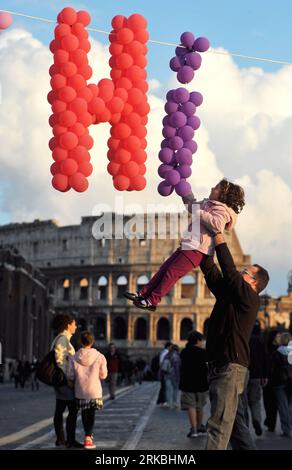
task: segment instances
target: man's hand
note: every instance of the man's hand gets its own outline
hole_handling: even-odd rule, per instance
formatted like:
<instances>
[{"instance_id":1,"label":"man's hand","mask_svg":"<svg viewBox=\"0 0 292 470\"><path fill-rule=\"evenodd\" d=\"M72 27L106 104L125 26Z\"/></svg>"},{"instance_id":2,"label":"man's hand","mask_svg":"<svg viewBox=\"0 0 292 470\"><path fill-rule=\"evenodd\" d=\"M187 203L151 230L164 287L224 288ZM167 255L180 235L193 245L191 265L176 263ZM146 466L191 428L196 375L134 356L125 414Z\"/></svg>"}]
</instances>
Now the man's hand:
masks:
<instances>
[{"instance_id":1,"label":"man's hand","mask_svg":"<svg viewBox=\"0 0 292 470\"><path fill-rule=\"evenodd\" d=\"M215 246L217 246L221 244L225 243L225 241L224 237L222 233L218 233L214 235L214 240Z\"/></svg>"}]
</instances>

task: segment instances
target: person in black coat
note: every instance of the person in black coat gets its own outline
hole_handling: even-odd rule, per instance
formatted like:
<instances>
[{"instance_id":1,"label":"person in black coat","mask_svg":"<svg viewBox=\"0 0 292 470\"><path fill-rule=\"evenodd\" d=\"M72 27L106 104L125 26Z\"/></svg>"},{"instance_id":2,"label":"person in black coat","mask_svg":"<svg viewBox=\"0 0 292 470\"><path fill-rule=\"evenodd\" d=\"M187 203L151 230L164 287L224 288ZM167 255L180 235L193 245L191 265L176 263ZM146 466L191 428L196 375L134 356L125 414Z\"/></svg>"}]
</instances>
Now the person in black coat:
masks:
<instances>
[{"instance_id":1,"label":"person in black coat","mask_svg":"<svg viewBox=\"0 0 292 470\"><path fill-rule=\"evenodd\" d=\"M214 240L217 258L222 272L215 265L213 257L205 256L200 266L204 274L207 285L216 298L216 302L212 311L208 327L206 350L209 370L209 390L211 406L211 416L208 422L208 431L207 450L219 450L227 449L228 443L238 449L254 448L242 409L240 411L240 419L236 419L240 395L244 392L249 364L249 341L260 305L259 293L266 287L269 279L267 271L259 265L248 266L241 272L237 271L233 259L222 234L221 233L214 235Z\"/></svg>"},{"instance_id":2,"label":"person in black coat","mask_svg":"<svg viewBox=\"0 0 292 470\"><path fill-rule=\"evenodd\" d=\"M204 349L202 349L203 341L203 335L197 331L192 331L189 335L186 347L182 350L181 355L180 383L179 387L182 392L181 395L181 410L187 410L191 427L187 437L196 437L200 434L206 433L206 428L202 425L203 409L207 400L208 380L207 376L208 372L206 360L206 353Z\"/></svg>"}]
</instances>

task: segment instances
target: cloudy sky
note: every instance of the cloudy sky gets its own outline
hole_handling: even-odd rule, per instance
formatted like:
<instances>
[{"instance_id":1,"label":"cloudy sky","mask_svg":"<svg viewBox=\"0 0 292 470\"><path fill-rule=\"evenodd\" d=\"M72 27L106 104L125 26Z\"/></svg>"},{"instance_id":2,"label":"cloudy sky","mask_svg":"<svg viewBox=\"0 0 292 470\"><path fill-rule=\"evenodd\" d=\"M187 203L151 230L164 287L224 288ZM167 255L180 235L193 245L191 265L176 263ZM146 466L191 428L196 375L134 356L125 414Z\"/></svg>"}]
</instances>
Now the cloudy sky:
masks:
<instances>
[{"instance_id":1,"label":"cloudy sky","mask_svg":"<svg viewBox=\"0 0 292 470\"><path fill-rule=\"evenodd\" d=\"M195 156L191 181L195 193L200 197L208 195L210 187L224 176L241 184L245 187L247 203L238 221L237 230L244 252L252 255L252 260L267 267L271 273L271 281L267 293L275 295L285 294L287 287L287 273L292 267L292 65L277 65L237 59L229 55L220 55L209 52L204 54L202 66L188 89L203 92L205 103L197 110L203 126L195 133L199 149ZM156 172L160 163L157 157L161 140L161 121L164 115L164 99L167 89L180 86L168 66L169 59L173 56L173 47L150 45L148 57L149 101L151 108L148 130L148 143L147 188L141 193L120 193L113 189L111 178L106 172L106 142L109 135L109 125L103 124L91 129L95 144L91 152L94 171L90 178L90 189L81 195L72 191L62 194L51 189L49 167L52 160L47 144L51 131L47 122L51 110L45 99L49 88L48 69L53 60L47 46L53 35L53 25L15 17L14 26L0 35L0 79L2 98L0 109L0 224L52 218L58 219L61 225L80 222L81 215L90 215L97 204L105 203L113 208L118 195L129 211L129 204L160 204L164 210L173 207L181 208L180 199L174 195L168 198L159 197L156 189L160 179ZM111 18L118 13L128 15L135 11L147 16L151 39L177 42L181 31L190 30L195 34L208 36L214 51L234 52L289 61L292 57L288 46L292 40L292 33L288 20L292 13L292 7L287 0L265 9L266 2L259 0L254 7L252 0L239 3L228 1L183 2L184 9L177 7L175 1L159 2L159 11L153 7L156 2L129 1L95 2L79 2L71 0L70 5L78 9L86 9L92 14L92 26L109 31ZM53 19L68 2L58 1L48 2L5 0L1 2L1 8ZM109 76L107 36L95 34L90 37L92 46L90 60L94 70L91 83Z\"/></svg>"}]
</instances>

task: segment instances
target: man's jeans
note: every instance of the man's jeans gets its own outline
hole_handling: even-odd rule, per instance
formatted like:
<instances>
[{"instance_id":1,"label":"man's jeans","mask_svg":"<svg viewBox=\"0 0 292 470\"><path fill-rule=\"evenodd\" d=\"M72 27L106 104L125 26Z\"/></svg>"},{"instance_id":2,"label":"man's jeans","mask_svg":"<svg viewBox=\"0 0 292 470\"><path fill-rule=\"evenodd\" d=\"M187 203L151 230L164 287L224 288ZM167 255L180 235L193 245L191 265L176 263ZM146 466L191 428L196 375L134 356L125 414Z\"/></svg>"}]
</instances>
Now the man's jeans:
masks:
<instances>
[{"instance_id":1,"label":"man's jeans","mask_svg":"<svg viewBox=\"0 0 292 470\"><path fill-rule=\"evenodd\" d=\"M287 436L291 436L292 418L292 394L288 393L287 389L285 385L274 386L276 396L278 409L280 417L281 426L282 428L283 434Z\"/></svg>"},{"instance_id":2,"label":"man's jeans","mask_svg":"<svg viewBox=\"0 0 292 470\"><path fill-rule=\"evenodd\" d=\"M207 431L208 435L206 450L226 450L232 435L231 443L233 448L240 448L233 445L235 441L239 441L243 435L249 436L249 432L245 417L245 404L240 397L244 391L247 373L247 368L239 364L233 363L229 363L222 366L217 366L213 364L209 365L209 391L211 406L211 415L208 421ZM255 448L251 443L251 447L246 445L245 448ZM239 413L236 421L237 409ZM251 437L250 442L252 443Z\"/></svg>"}]
</instances>

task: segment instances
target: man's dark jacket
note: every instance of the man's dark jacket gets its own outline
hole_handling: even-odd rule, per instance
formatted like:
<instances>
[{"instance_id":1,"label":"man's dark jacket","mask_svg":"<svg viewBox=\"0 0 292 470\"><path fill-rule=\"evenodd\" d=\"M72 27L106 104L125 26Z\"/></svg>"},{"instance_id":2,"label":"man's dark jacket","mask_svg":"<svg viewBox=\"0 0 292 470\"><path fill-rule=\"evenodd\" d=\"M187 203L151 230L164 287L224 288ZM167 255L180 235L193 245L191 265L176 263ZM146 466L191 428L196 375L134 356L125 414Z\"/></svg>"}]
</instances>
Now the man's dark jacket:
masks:
<instances>
[{"instance_id":1,"label":"man's dark jacket","mask_svg":"<svg viewBox=\"0 0 292 470\"><path fill-rule=\"evenodd\" d=\"M217 258L222 271L222 274L215 264L213 258L209 256L205 256L200 265L205 277L207 285L216 298L216 302L212 311L208 326L207 340L206 349L208 362L213 361L217 361L224 364L230 362L237 363L249 368L249 342L260 304L260 297L244 279L241 273L238 272L226 243L222 243L216 247Z\"/></svg>"},{"instance_id":2,"label":"man's dark jacket","mask_svg":"<svg viewBox=\"0 0 292 470\"><path fill-rule=\"evenodd\" d=\"M205 350L194 345L188 343L185 348L181 352L180 386L179 387L181 391L194 393L197 392L203 392L208 390L208 371L206 361L206 352Z\"/></svg>"}]
</instances>

